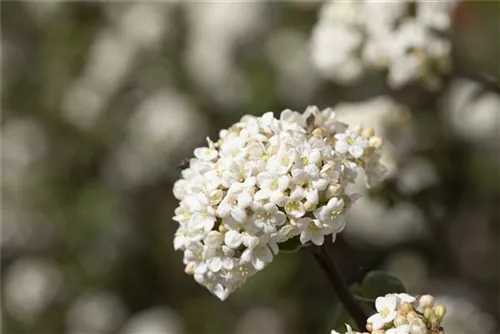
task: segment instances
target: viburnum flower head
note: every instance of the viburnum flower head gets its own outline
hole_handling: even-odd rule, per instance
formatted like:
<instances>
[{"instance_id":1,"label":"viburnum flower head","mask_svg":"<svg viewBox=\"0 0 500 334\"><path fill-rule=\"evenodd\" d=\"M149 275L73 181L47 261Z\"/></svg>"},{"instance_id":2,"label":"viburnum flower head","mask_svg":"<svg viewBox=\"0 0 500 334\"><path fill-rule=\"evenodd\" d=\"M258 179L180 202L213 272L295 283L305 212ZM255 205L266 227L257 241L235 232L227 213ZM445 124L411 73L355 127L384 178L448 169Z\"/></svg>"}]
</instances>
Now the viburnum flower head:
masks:
<instances>
[{"instance_id":1,"label":"viburnum flower head","mask_svg":"<svg viewBox=\"0 0 500 334\"><path fill-rule=\"evenodd\" d=\"M188 168L182 171L182 178L174 184L174 196L181 201L176 209L174 218L179 224L174 240L174 249L184 251L185 272L193 275L195 280L223 300L249 277L261 270L279 254L279 245L295 237L303 244L310 243L321 246L327 236L333 238L346 227L344 218L350 207L359 196L348 192L346 187L355 181L359 169L365 172L368 187L379 180L386 168L380 163L380 138L375 137L372 129L364 129L360 126L351 127L336 120L333 109L320 110L316 107L309 107L303 114L285 109L277 119L271 111L260 117L246 116L228 129L220 131L218 141L208 140L207 146L195 149Z\"/></svg>"},{"instance_id":2,"label":"viburnum flower head","mask_svg":"<svg viewBox=\"0 0 500 334\"><path fill-rule=\"evenodd\" d=\"M367 331L361 332L353 331L351 327L346 324L347 331L344 334L444 334L446 330L440 325L446 313L446 307L439 303L435 304L434 296L426 295L417 298L405 293L389 294L379 297L375 301L376 313L367 319L366 327ZM341 334L332 329L331 334Z\"/></svg>"}]
</instances>

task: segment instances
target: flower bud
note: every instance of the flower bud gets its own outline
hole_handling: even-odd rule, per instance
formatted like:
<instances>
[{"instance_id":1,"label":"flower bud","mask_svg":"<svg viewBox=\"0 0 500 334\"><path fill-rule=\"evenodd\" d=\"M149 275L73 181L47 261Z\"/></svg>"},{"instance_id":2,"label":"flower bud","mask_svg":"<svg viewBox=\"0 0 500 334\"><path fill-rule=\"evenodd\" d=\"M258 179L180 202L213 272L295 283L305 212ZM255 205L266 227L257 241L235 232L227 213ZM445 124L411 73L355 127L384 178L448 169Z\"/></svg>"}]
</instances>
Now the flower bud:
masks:
<instances>
[{"instance_id":1,"label":"flower bud","mask_svg":"<svg viewBox=\"0 0 500 334\"><path fill-rule=\"evenodd\" d=\"M430 317L434 315L434 312L432 308L428 306L424 308L423 311L424 318L429 319L430 319Z\"/></svg>"},{"instance_id":2,"label":"flower bud","mask_svg":"<svg viewBox=\"0 0 500 334\"><path fill-rule=\"evenodd\" d=\"M193 275L194 273L195 262L190 262L186 265L185 269L185 273L189 275Z\"/></svg>"},{"instance_id":3,"label":"flower bud","mask_svg":"<svg viewBox=\"0 0 500 334\"><path fill-rule=\"evenodd\" d=\"M409 312L413 311L413 308L411 304L405 302L405 303L402 304L400 309L407 314Z\"/></svg>"},{"instance_id":4,"label":"flower bud","mask_svg":"<svg viewBox=\"0 0 500 334\"><path fill-rule=\"evenodd\" d=\"M220 224L218 228L218 229L220 233L224 233L228 231L228 229L222 224Z\"/></svg>"},{"instance_id":5,"label":"flower bud","mask_svg":"<svg viewBox=\"0 0 500 334\"><path fill-rule=\"evenodd\" d=\"M410 324L410 332L413 334L427 334L427 328L425 323L419 318L415 318L417 319L412 320Z\"/></svg>"},{"instance_id":6,"label":"flower bud","mask_svg":"<svg viewBox=\"0 0 500 334\"><path fill-rule=\"evenodd\" d=\"M418 316L416 312L415 311L411 311L410 312L409 311L407 315L407 319L408 321L412 321L419 318L418 317Z\"/></svg>"},{"instance_id":7,"label":"flower bud","mask_svg":"<svg viewBox=\"0 0 500 334\"><path fill-rule=\"evenodd\" d=\"M317 206L308 201L307 200L304 204L304 207L306 211L313 211L316 207Z\"/></svg>"},{"instance_id":8,"label":"flower bud","mask_svg":"<svg viewBox=\"0 0 500 334\"><path fill-rule=\"evenodd\" d=\"M221 190L214 190L210 192L210 201L211 205L215 205L219 203L222 199L224 194Z\"/></svg>"},{"instance_id":9,"label":"flower bud","mask_svg":"<svg viewBox=\"0 0 500 334\"><path fill-rule=\"evenodd\" d=\"M385 334L385 330L381 329L380 330L376 330L371 332L373 334Z\"/></svg>"},{"instance_id":10,"label":"flower bud","mask_svg":"<svg viewBox=\"0 0 500 334\"><path fill-rule=\"evenodd\" d=\"M372 332L373 328L371 324L369 323L366 324L366 330L367 328L368 332Z\"/></svg>"},{"instance_id":11,"label":"flower bud","mask_svg":"<svg viewBox=\"0 0 500 334\"><path fill-rule=\"evenodd\" d=\"M341 194L342 186L339 184L333 184L335 185L330 185L327 189L326 195L328 196L326 197L332 198L330 197L335 197Z\"/></svg>"},{"instance_id":12,"label":"flower bud","mask_svg":"<svg viewBox=\"0 0 500 334\"><path fill-rule=\"evenodd\" d=\"M316 128L312 131L312 135L314 136L323 137L324 135L324 131L320 128Z\"/></svg>"},{"instance_id":13,"label":"flower bud","mask_svg":"<svg viewBox=\"0 0 500 334\"><path fill-rule=\"evenodd\" d=\"M434 314L435 314L438 321L441 321L444 317L446 313L446 308L443 304L439 303L435 306L434 310Z\"/></svg>"},{"instance_id":14,"label":"flower bud","mask_svg":"<svg viewBox=\"0 0 500 334\"><path fill-rule=\"evenodd\" d=\"M381 147L382 143L382 139L374 136L375 137L370 137L369 142L369 146L377 149Z\"/></svg>"},{"instance_id":15,"label":"flower bud","mask_svg":"<svg viewBox=\"0 0 500 334\"><path fill-rule=\"evenodd\" d=\"M397 316L402 316L406 318L407 312L401 309L400 308L397 312Z\"/></svg>"},{"instance_id":16,"label":"flower bud","mask_svg":"<svg viewBox=\"0 0 500 334\"><path fill-rule=\"evenodd\" d=\"M399 315L394 319L394 324L396 327L401 326L407 324L408 324L408 322L405 316Z\"/></svg>"},{"instance_id":17,"label":"flower bud","mask_svg":"<svg viewBox=\"0 0 500 334\"><path fill-rule=\"evenodd\" d=\"M369 128L364 129L362 133L362 136L368 138L372 137L373 135L374 137L374 129L369 127Z\"/></svg>"},{"instance_id":18,"label":"flower bud","mask_svg":"<svg viewBox=\"0 0 500 334\"><path fill-rule=\"evenodd\" d=\"M435 301L433 296L426 294L428 295L422 295L419 300L419 306L422 310L423 309L427 307L431 307L434 305L434 301Z\"/></svg>"}]
</instances>

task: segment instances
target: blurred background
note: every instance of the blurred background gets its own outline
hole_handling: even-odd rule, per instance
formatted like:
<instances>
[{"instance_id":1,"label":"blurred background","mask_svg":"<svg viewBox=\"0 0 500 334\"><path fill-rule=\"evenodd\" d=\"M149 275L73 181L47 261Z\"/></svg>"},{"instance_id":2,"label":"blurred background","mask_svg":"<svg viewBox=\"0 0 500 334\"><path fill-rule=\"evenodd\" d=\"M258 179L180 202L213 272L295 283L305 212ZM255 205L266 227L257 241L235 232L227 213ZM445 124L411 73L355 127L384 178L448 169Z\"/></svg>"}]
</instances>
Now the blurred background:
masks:
<instances>
[{"instance_id":1,"label":"blurred background","mask_svg":"<svg viewBox=\"0 0 500 334\"><path fill-rule=\"evenodd\" d=\"M173 236L178 224L171 219L177 203L172 194L173 182L179 177L178 164L197 147L245 114L260 115L270 110L277 113L286 108L302 111L309 105L333 106L346 121L372 124L388 144L386 162L391 170L386 183L366 193L350 216L347 229L331 249L350 284L359 281L369 269L386 269L401 279L411 294L432 293L449 307L445 326L450 334L499 333L500 228L499 95L453 71L438 91L431 92L412 86L396 91L388 89L381 74L372 74L356 86L346 87L327 81L315 71L310 59L310 35L318 16L319 2L86 2L10 1L1 3L2 53L2 226L1 247L2 333L122 333L126 334L225 333L328 333L345 319L334 293L310 253L283 254L222 303L183 272L182 253L173 251ZM461 2L453 15L452 42L457 68L500 78L500 2Z\"/></svg>"}]
</instances>

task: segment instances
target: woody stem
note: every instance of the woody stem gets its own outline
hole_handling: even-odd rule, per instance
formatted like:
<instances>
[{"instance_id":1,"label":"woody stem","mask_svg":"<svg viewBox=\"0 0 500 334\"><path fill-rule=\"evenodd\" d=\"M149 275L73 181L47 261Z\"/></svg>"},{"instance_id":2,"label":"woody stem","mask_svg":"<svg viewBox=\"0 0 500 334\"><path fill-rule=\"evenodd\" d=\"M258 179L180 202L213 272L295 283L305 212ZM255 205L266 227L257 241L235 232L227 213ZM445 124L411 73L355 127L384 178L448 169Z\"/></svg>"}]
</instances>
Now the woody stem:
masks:
<instances>
[{"instance_id":1,"label":"woody stem","mask_svg":"<svg viewBox=\"0 0 500 334\"><path fill-rule=\"evenodd\" d=\"M357 303L335 265L335 264L326 250L324 245L316 247L309 247L315 258L329 280L343 305L357 325L359 330L363 330L366 326L367 316Z\"/></svg>"}]
</instances>

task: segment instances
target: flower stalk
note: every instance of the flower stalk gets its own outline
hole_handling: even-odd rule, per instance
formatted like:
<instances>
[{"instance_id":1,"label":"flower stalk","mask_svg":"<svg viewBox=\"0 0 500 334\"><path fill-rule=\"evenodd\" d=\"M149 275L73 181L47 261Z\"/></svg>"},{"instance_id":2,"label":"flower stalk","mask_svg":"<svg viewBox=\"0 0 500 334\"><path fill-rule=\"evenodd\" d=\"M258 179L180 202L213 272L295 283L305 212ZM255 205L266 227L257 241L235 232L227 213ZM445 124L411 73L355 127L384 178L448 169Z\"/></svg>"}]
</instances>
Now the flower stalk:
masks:
<instances>
[{"instance_id":1,"label":"flower stalk","mask_svg":"<svg viewBox=\"0 0 500 334\"><path fill-rule=\"evenodd\" d=\"M364 330L367 320L367 316L355 300L344 280L336 267L334 262L328 253L325 248L325 244L321 245L323 246L308 247L311 251L314 257L332 285L340 300L349 314L355 322L359 330Z\"/></svg>"}]
</instances>

